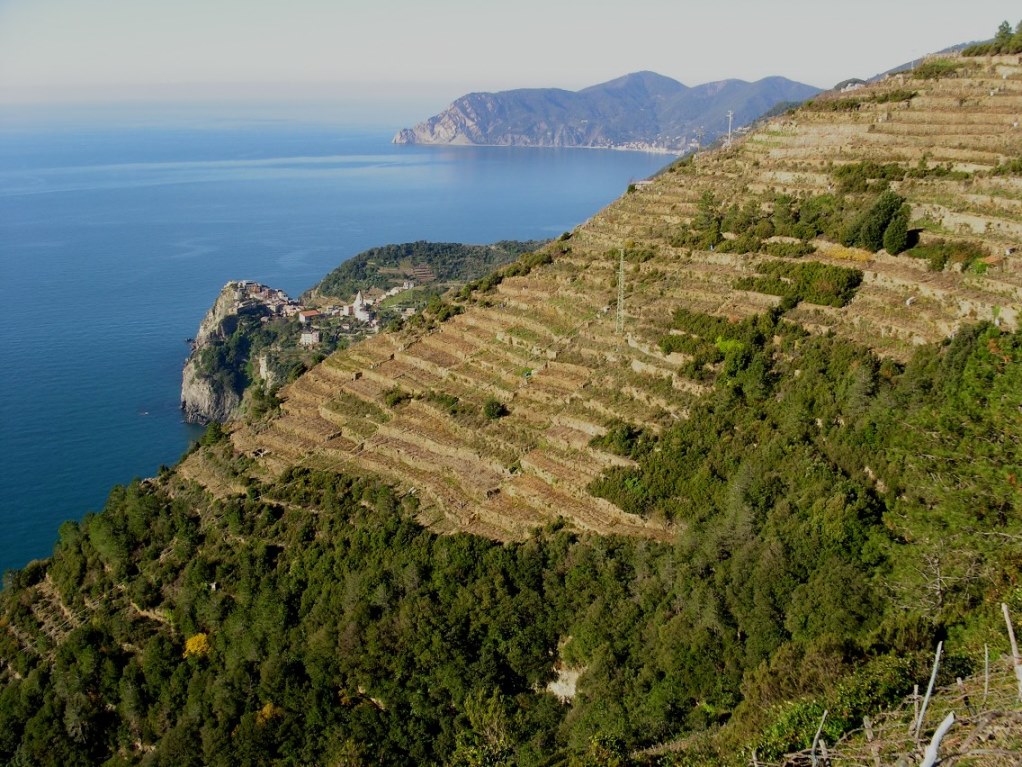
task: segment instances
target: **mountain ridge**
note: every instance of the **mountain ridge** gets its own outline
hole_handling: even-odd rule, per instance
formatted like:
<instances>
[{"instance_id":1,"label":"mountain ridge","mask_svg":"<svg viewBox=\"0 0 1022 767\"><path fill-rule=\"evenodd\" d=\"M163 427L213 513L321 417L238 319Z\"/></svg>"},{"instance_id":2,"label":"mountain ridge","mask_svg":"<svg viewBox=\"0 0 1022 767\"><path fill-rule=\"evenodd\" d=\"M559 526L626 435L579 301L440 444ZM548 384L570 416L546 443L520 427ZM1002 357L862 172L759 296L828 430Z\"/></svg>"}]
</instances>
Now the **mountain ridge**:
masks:
<instances>
[{"instance_id":1,"label":"mountain ridge","mask_svg":"<svg viewBox=\"0 0 1022 767\"><path fill-rule=\"evenodd\" d=\"M651 71L639 71L579 90L533 88L496 92L474 92L456 99L447 109L409 129L400 130L394 137L394 143L635 149L679 154L702 142L710 142L727 131L727 112L734 111L734 128L748 124L780 102L803 101L818 93L820 89L775 76L751 82L732 79L691 86Z\"/></svg>"}]
</instances>

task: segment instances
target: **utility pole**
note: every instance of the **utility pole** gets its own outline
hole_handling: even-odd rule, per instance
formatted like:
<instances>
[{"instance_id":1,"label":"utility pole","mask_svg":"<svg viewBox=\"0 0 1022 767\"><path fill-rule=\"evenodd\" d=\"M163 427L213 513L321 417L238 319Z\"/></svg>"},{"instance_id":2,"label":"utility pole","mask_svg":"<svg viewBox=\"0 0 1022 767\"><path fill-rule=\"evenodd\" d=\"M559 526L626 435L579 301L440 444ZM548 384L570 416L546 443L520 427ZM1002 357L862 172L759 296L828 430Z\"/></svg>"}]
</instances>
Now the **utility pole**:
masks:
<instances>
[{"instance_id":1,"label":"utility pole","mask_svg":"<svg viewBox=\"0 0 1022 767\"><path fill-rule=\"evenodd\" d=\"M732 130L733 118L734 114L733 110L729 110L727 114L728 120L728 134L726 142L724 147L730 147L732 143Z\"/></svg>"},{"instance_id":2,"label":"utility pole","mask_svg":"<svg viewBox=\"0 0 1022 767\"><path fill-rule=\"evenodd\" d=\"M616 331L618 335L622 335L624 331L624 304L625 296L624 287L625 273L624 248L620 249L620 255L618 281L618 294L616 324Z\"/></svg>"}]
</instances>

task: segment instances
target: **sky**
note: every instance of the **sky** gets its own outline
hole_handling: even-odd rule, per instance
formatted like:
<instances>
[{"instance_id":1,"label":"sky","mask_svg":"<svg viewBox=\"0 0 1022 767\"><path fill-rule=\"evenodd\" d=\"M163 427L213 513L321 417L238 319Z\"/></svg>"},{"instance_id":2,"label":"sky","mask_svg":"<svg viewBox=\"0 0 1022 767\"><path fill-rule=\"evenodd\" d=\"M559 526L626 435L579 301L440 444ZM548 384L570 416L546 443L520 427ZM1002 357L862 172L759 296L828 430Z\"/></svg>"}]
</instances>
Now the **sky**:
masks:
<instances>
[{"instance_id":1,"label":"sky","mask_svg":"<svg viewBox=\"0 0 1022 767\"><path fill-rule=\"evenodd\" d=\"M989 38L1004 18L1015 25L1022 16L1017 0L858 0L835 3L825 0L512 0L184 0L0 0L0 104L79 104L121 102L351 102L368 113L435 112L465 92L530 87L581 88L634 71L652 70L690 85L728 78L752 80L776 74L825 88L849 77L867 77L958 42Z\"/></svg>"}]
</instances>

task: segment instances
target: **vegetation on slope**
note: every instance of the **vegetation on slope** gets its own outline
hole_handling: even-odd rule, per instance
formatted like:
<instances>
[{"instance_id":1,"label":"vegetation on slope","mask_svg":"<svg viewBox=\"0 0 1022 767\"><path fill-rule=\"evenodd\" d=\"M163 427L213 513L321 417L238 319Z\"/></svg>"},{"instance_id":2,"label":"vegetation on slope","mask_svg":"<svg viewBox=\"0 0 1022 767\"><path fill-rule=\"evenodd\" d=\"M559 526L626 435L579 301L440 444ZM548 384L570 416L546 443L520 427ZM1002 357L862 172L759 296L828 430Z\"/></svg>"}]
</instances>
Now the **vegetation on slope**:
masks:
<instances>
[{"instance_id":1,"label":"vegetation on slope","mask_svg":"<svg viewBox=\"0 0 1022 767\"><path fill-rule=\"evenodd\" d=\"M413 276L413 266L428 266L435 277L431 283L435 292L440 293L455 282L466 282L483 277L527 252L540 247L543 243L539 241L503 241L488 245L469 245L457 243L435 243L421 241L373 248L353 257L329 273L313 290L317 294L350 301L359 290L365 291L371 288L387 289L408 279L421 283Z\"/></svg>"},{"instance_id":2,"label":"vegetation on slope","mask_svg":"<svg viewBox=\"0 0 1022 767\"><path fill-rule=\"evenodd\" d=\"M993 40L966 48L962 52L962 56L973 56L1022 53L1022 20L1017 24L1013 33L1010 23L1006 20L1000 24Z\"/></svg>"},{"instance_id":3,"label":"vegetation on slope","mask_svg":"<svg viewBox=\"0 0 1022 767\"><path fill-rule=\"evenodd\" d=\"M10 575L0 599L0 759L18 764L747 764L752 751L775 762L783 751L808 747L825 709L828 742L858 726L863 715L926 682L934 646L941 639L948 650L938 684L980 669L987 644L995 656L1006 649L997 603L1022 615L1022 336L990 325L958 326L954 339L917 348L906 365L882 359L840 337L807 334L785 319L801 311L862 323L863 335L887 331L858 299L844 308L797 309L798 300L896 297L886 308L906 317L902 293L881 293L858 272L806 258L821 237L890 251L904 238L909 252L938 266L981 263L979 253L1011 242L999 234L973 230L975 250L957 229L914 248L897 197L919 177L947 191L964 171L926 156L936 140L926 133L907 155L919 168L892 162L850 139L849 164L796 168L824 179L784 195L773 185L720 202L723 175L711 164L713 190L687 215L571 236L561 274L582 295L571 261L610 296L620 243L632 275L628 340L683 357L661 378L664 398L682 399L672 385L696 378L709 390L701 399L687 395L678 421L667 414L615 424L593 446L634 462L596 478L592 492L638 514L673 521L674 542L579 535L555 524L515 543L434 534L415 522L416 494L401 496L368 478L295 467L266 485L249 477L263 447L240 457L212 427L194 459L224 487L246 488L216 501L183 479L189 467L115 491L106 511L64 527L53 559ZM487 407L469 386L457 394L397 386L356 398L358 409L389 408L381 422L417 407L412 397L472 428ZM782 295L778 309L739 321L676 308L674 282L715 287L713 311L743 297L731 291L735 279L749 278L749 287ZM435 301L424 326L486 303L505 277L535 270L556 274L547 251L466 287L464 304ZM959 324L959 298L983 296L976 275L941 275L951 306L934 317ZM731 277L701 284L695 269L652 280L658 269L731 264ZM544 689L557 670L581 672L571 704ZM588 351L625 368L633 353L587 326L610 349ZM548 415L512 398L509 416L488 427L518 427L528 416ZM1017 142L984 166L1016 174ZM672 170L700 191L700 162L686 160ZM723 257L719 251L766 253L784 259ZM884 258L859 265L882 278ZM664 299L636 289L647 276ZM738 176L744 191L758 176ZM503 294L523 296L522 281Z\"/></svg>"},{"instance_id":4,"label":"vegetation on slope","mask_svg":"<svg viewBox=\"0 0 1022 767\"><path fill-rule=\"evenodd\" d=\"M700 760L746 742L769 754L801 746L819 706L832 706L831 735L925 679L933 642L953 635L956 649L945 674L968 671L993 629L975 608L1003 599L1022 612L1022 594L1012 579L1022 558L1018 468L1022 458L1022 338L986 325L968 328L943 347L926 347L903 369L838 339L807 336L772 313L749 321L725 338L718 319L681 312L676 327L722 350L713 393L690 416L658 437L624 428L608 439L640 465L606 475L593 489L627 508L685 523L676 543L581 536L551 527L522 543L502 544L465 535L435 536L410 519L416 502L372 481L297 468L268 486L243 478L246 458L234 458L218 428L199 447L249 485L248 493L216 502L172 475L114 490L104 512L64 526L53 559L12 574L2 595L0 760L38 764L223 764L246 763L512 764L592 763L727 723ZM544 691L558 661L584 672L570 707ZM75 618L53 622L39 616L45 590ZM956 461L964 443L970 446L971 462ZM798 717L781 704L801 698Z\"/></svg>"}]
</instances>

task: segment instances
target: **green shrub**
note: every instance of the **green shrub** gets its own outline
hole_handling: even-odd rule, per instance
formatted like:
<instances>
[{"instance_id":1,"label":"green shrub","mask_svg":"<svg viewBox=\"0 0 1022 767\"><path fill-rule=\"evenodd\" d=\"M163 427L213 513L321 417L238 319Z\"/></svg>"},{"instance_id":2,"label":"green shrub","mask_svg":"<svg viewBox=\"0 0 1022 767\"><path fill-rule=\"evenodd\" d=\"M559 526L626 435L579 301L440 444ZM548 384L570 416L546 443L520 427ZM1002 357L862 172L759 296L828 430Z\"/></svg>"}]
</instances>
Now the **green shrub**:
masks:
<instances>
[{"instance_id":1,"label":"green shrub","mask_svg":"<svg viewBox=\"0 0 1022 767\"><path fill-rule=\"evenodd\" d=\"M411 400L413 395L396 386L384 392L384 402L389 407L394 408Z\"/></svg>"},{"instance_id":2,"label":"green shrub","mask_svg":"<svg viewBox=\"0 0 1022 767\"><path fill-rule=\"evenodd\" d=\"M433 295L427 304L426 311L438 322L444 322L456 315L461 314L464 310L463 306L455 305L443 300L437 295Z\"/></svg>"},{"instance_id":3,"label":"green shrub","mask_svg":"<svg viewBox=\"0 0 1022 767\"><path fill-rule=\"evenodd\" d=\"M489 398L484 404L483 409L483 413L486 418L490 420L496 420L505 416L510 412L504 403L494 398Z\"/></svg>"},{"instance_id":4,"label":"green shrub","mask_svg":"<svg viewBox=\"0 0 1022 767\"><path fill-rule=\"evenodd\" d=\"M908 245L909 233L908 228L909 214L904 208L891 219L884 233L883 240L884 249L891 255L897 255L906 249Z\"/></svg>"},{"instance_id":5,"label":"green shrub","mask_svg":"<svg viewBox=\"0 0 1022 767\"><path fill-rule=\"evenodd\" d=\"M953 241L937 240L930 243L917 245L906 252L906 255L927 260L931 271L943 271L948 264L960 264L963 269L967 269L977 261L989 255L981 244L971 241Z\"/></svg>"},{"instance_id":6,"label":"green shrub","mask_svg":"<svg viewBox=\"0 0 1022 767\"><path fill-rule=\"evenodd\" d=\"M809 111L826 112L857 111L862 105L864 101L858 98L818 98L810 101L803 105L803 108Z\"/></svg>"},{"instance_id":7,"label":"green shrub","mask_svg":"<svg viewBox=\"0 0 1022 767\"><path fill-rule=\"evenodd\" d=\"M646 452L652 445L655 440L640 427L635 425L623 422L616 422L603 436L595 437L590 441L590 445L624 457L634 458Z\"/></svg>"},{"instance_id":8,"label":"green shrub","mask_svg":"<svg viewBox=\"0 0 1022 767\"><path fill-rule=\"evenodd\" d=\"M1022 156L1000 163L991 170L991 174L995 176L1013 176L1022 175Z\"/></svg>"},{"instance_id":9,"label":"green shrub","mask_svg":"<svg viewBox=\"0 0 1022 767\"><path fill-rule=\"evenodd\" d=\"M884 246L884 235L888 226L904 205L905 199L899 195L889 190L880 195L871 207L855 219L846 229L842 237L842 244L849 247L857 247L876 252Z\"/></svg>"},{"instance_id":10,"label":"green shrub","mask_svg":"<svg viewBox=\"0 0 1022 767\"><path fill-rule=\"evenodd\" d=\"M749 253L754 253L760 251L761 242L757 237L749 235L742 235L734 239L721 241L717 247L718 251L726 253L744 254Z\"/></svg>"},{"instance_id":11,"label":"green shrub","mask_svg":"<svg viewBox=\"0 0 1022 767\"><path fill-rule=\"evenodd\" d=\"M930 59L921 64L913 70L913 76L917 79L928 80L954 76L959 65L955 61L946 59Z\"/></svg>"},{"instance_id":12,"label":"green shrub","mask_svg":"<svg viewBox=\"0 0 1022 767\"><path fill-rule=\"evenodd\" d=\"M964 180L971 178L972 174L965 171L958 171L954 170L950 162L940 165L928 166L925 160L920 160L918 167L908 170L905 177L917 179L926 178L939 178L953 180Z\"/></svg>"},{"instance_id":13,"label":"green shrub","mask_svg":"<svg viewBox=\"0 0 1022 767\"><path fill-rule=\"evenodd\" d=\"M759 268L760 276L739 278L735 283L734 288L791 298L811 303L838 307L846 305L850 301L863 278L862 272L858 270L827 265L816 262L801 264L778 261L762 264Z\"/></svg>"},{"instance_id":14,"label":"green shrub","mask_svg":"<svg viewBox=\"0 0 1022 767\"><path fill-rule=\"evenodd\" d=\"M873 102L878 104L896 102L908 101L918 95L918 92L905 89L898 89L884 93L879 94L872 98Z\"/></svg>"},{"instance_id":15,"label":"green shrub","mask_svg":"<svg viewBox=\"0 0 1022 767\"><path fill-rule=\"evenodd\" d=\"M803 242L776 242L765 244L760 251L773 256L785 258L799 258L816 252L816 246Z\"/></svg>"},{"instance_id":16,"label":"green shrub","mask_svg":"<svg viewBox=\"0 0 1022 767\"><path fill-rule=\"evenodd\" d=\"M220 423L214 421L209 424L199 442L203 446L211 446L226 441L228 438L227 432L225 431Z\"/></svg>"},{"instance_id":17,"label":"green shrub","mask_svg":"<svg viewBox=\"0 0 1022 767\"><path fill-rule=\"evenodd\" d=\"M884 183L903 179L905 175L905 169L897 163L882 164L871 161L865 161L838 166L831 174L838 182L839 191L843 193L860 193L868 191L874 186L871 182L880 181Z\"/></svg>"}]
</instances>

